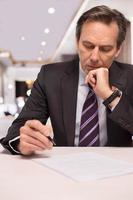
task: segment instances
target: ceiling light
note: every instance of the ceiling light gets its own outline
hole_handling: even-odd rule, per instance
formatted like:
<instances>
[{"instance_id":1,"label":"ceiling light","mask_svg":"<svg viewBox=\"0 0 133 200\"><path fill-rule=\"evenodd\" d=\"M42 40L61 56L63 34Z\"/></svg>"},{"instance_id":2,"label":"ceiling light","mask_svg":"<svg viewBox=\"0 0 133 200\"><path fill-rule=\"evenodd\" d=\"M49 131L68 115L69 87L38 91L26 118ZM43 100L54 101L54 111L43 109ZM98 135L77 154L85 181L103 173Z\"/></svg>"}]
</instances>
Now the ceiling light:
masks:
<instances>
[{"instance_id":1,"label":"ceiling light","mask_svg":"<svg viewBox=\"0 0 133 200\"><path fill-rule=\"evenodd\" d=\"M42 57L38 57L37 61L38 59L38 61L42 61Z\"/></svg>"},{"instance_id":2,"label":"ceiling light","mask_svg":"<svg viewBox=\"0 0 133 200\"><path fill-rule=\"evenodd\" d=\"M50 32L49 28L45 28L44 31L44 33L48 34Z\"/></svg>"},{"instance_id":3,"label":"ceiling light","mask_svg":"<svg viewBox=\"0 0 133 200\"><path fill-rule=\"evenodd\" d=\"M54 14L55 12L55 8L54 7L50 7L48 10L49 15L50 14Z\"/></svg>"},{"instance_id":4,"label":"ceiling light","mask_svg":"<svg viewBox=\"0 0 133 200\"><path fill-rule=\"evenodd\" d=\"M25 41L27 39L23 36L20 37L21 41Z\"/></svg>"},{"instance_id":5,"label":"ceiling light","mask_svg":"<svg viewBox=\"0 0 133 200\"><path fill-rule=\"evenodd\" d=\"M45 40L44 42L43 40L41 43L41 46L45 46L46 44Z\"/></svg>"},{"instance_id":6,"label":"ceiling light","mask_svg":"<svg viewBox=\"0 0 133 200\"><path fill-rule=\"evenodd\" d=\"M13 85L12 84L8 84L8 89L13 89Z\"/></svg>"}]
</instances>

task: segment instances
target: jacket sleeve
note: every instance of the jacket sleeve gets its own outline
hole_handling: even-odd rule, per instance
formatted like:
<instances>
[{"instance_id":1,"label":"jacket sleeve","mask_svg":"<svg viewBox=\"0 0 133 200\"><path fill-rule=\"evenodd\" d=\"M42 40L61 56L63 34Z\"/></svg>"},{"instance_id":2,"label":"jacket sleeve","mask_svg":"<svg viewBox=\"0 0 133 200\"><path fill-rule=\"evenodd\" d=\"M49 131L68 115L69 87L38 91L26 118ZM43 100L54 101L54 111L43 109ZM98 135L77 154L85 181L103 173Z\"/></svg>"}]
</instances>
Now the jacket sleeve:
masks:
<instances>
[{"instance_id":1,"label":"jacket sleeve","mask_svg":"<svg viewBox=\"0 0 133 200\"><path fill-rule=\"evenodd\" d=\"M118 104L114 109L108 116L109 118L118 124L124 129L126 130L133 135L133 93L131 88L131 91L129 86L128 90L124 91L120 100Z\"/></svg>"},{"instance_id":2,"label":"jacket sleeve","mask_svg":"<svg viewBox=\"0 0 133 200\"><path fill-rule=\"evenodd\" d=\"M12 141L19 136L20 132L19 134L20 127L22 127L25 123L27 120L36 119L40 120L43 124L45 124L49 116L49 113L47 101L45 90L45 67L42 67L42 68L33 86L30 97L28 99L25 104L25 105L22 110L17 119L14 120L11 126L8 130L7 136L6 137L1 139L0 142L4 148L8 149L11 153L15 154L18 152L14 152L12 148L10 146L10 141ZM19 139L12 143L13 146L14 144L14 149L16 149L17 151L16 146L18 145L19 141Z\"/></svg>"}]
</instances>

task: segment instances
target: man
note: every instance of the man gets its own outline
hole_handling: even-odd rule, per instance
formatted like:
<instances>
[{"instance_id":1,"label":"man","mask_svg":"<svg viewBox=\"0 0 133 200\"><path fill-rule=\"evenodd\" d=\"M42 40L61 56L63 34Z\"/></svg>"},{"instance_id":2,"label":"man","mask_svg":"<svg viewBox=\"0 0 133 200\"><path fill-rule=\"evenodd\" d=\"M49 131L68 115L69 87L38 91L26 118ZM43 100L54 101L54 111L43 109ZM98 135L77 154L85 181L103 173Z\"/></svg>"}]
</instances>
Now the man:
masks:
<instances>
[{"instance_id":1,"label":"man","mask_svg":"<svg viewBox=\"0 0 133 200\"><path fill-rule=\"evenodd\" d=\"M1 142L3 146L13 153L20 153L24 155L29 155L34 153L38 150L51 149L53 145L47 136L50 136L50 130L46 123L49 116L51 120L55 141L57 146L132 146L133 122L133 94L132 90L133 86L133 66L116 62L114 60L119 54L123 42L125 38L128 22L124 16L116 10L113 10L105 6L97 6L84 13L77 22L76 32L77 46L79 59L68 62L56 63L43 66L34 84L31 94L18 118L15 120L10 128L6 137L1 139ZM94 102L84 109L83 108L89 91L89 98L93 96L93 100L95 97L95 104ZM88 111L88 115L92 112L92 116L82 124L82 115ZM88 126L90 122L92 127L86 134L81 137L84 127ZM85 140L91 133L93 138L93 132L96 132L93 140L89 143ZM93 106L99 110L92 111L92 110Z\"/></svg>"}]
</instances>

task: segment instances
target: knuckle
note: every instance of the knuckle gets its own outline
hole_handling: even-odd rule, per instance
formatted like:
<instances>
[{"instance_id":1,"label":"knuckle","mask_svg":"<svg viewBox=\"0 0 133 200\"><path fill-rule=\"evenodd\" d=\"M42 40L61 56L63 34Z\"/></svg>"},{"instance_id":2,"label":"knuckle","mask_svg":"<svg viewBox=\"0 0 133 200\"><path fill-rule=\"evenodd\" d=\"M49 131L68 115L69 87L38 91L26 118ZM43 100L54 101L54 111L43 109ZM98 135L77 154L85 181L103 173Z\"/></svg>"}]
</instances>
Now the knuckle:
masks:
<instances>
[{"instance_id":1,"label":"knuckle","mask_svg":"<svg viewBox=\"0 0 133 200\"><path fill-rule=\"evenodd\" d=\"M25 123L25 125L28 125L31 121L32 120L27 120Z\"/></svg>"},{"instance_id":2,"label":"knuckle","mask_svg":"<svg viewBox=\"0 0 133 200\"><path fill-rule=\"evenodd\" d=\"M24 134L21 134L20 137L20 141L24 141L26 137Z\"/></svg>"},{"instance_id":3,"label":"knuckle","mask_svg":"<svg viewBox=\"0 0 133 200\"><path fill-rule=\"evenodd\" d=\"M33 120L31 121L35 124L33 125L37 125L40 124L38 120Z\"/></svg>"},{"instance_id":4,"label":"knuckle","mask_svg":"<svg viewBox=\"0 0 133 200\"><path fill-rule=\"evenodd\" d=\"M20 133L23 133L25 130L25 126L21 126L23 127L20 127Z\"/></svg>"}]
</instances>

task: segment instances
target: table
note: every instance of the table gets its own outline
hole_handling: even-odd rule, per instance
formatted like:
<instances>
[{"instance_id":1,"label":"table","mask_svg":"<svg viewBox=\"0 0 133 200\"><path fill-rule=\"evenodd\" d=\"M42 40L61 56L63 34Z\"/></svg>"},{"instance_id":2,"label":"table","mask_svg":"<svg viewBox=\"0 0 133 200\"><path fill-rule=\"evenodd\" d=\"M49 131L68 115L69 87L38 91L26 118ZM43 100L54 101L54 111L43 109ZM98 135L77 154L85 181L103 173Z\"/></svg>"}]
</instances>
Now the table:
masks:
<instances>
[{"instance_id":1,"label":"table","mask_svg":"<svg viewBox=\"0 0 133 200\"><path fill-rule=\"evenodd\" d=\"M85 151L97 152L100 154L108 156L112 158L121 159L133 163L133 148L125 148L93 147L86 148L82 147L54 147L52 151L45 151L41 154L31 157L14 156L6 153L1 148L0 152L0 199L3 200L51 200L90 200L88 199L97 200L115 200L113 199L122 200L133 200L133 174L130 174L122 176L118 176L110 178L88 182L77 182L70 179L54 171L35 162L34 158L44 157L48 154L55 155L62 155L80 152Z\"/></svg>"}]
</instances>

